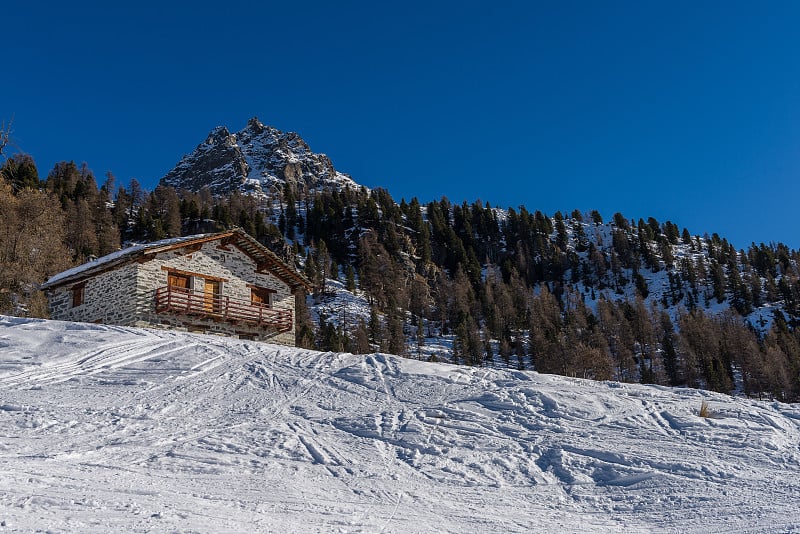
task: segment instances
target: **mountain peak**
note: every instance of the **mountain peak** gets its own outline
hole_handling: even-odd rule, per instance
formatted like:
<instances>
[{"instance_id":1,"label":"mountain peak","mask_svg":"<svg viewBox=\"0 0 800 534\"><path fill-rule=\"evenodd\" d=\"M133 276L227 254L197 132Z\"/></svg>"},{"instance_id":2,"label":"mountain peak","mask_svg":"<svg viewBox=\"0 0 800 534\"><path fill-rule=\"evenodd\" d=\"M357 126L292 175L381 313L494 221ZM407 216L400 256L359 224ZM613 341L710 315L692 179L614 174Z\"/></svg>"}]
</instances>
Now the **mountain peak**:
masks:
<instances>
[{"instance_id":1,"label":"mountain peak","mask_svg":"<svg viewBox=\"0 0 800 534\"><path fill-rule=\"evenodd\" d=\"M260 194L278 191L288 182L300 193L321 189L341 189L345 187L359 187L349 176L337 171L328 157L323 154L314 153L300 135L294 132L284 132L264 124L256 117L251 117L242 131L232 134L226 126L217 126L208 135L205 142L201 144L192 152L184 156L178 164L161 179L161 184L194 191L207 187L215 194L227 194L237 190L242 192Z\"/></svg>"},{"instance_id":2,"label":"mountain peak","mask_svg":"<svg viewBox=\"0 0 800 534\"><path fill-rule=\"evenodd\" d=\"M223 126L217 126L210 132L205 143L205 144L210 145L218 144L222 143L235 144L235 138L231 140L231 135L227 127Z\"/></svg>"},{"instance_id":3,"label":"mountain peak","mask_svg":"<svg viewBox=\"0 0 800 534\"><path fill-rule=\"evenodd\" d=\"M247 121L246 129L251 131L256 134L260 134L267 128L264 124L260 122L256 115Z\"/></svg>"}]
</instances>

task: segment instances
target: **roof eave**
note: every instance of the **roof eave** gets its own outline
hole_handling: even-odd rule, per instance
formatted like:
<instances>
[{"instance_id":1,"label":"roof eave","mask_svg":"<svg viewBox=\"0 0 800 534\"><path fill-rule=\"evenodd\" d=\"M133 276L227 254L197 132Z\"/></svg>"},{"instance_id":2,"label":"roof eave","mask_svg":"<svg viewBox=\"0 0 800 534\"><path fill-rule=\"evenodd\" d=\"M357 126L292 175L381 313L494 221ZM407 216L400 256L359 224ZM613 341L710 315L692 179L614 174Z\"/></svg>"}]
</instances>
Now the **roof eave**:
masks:
<instances>
[{"instance_id":1,"label":"roof eave","mask_svg":"<svg viewBox=\"0 0 800 534\"><path fill-rule=\"evenodd\" d=\"M59 279L52 283L46 282L39 287L45 291L81 282L87 279L107 271L138 260L145 256L152 256L165 252L190 246L227 238L233 238L240 249L259 264L259 260L274 267L270 271L289 286L293 292L301 287L310 293L313 287L308 280L274 253L251 236L240 229L235 229L228 231L205 235L196 239L192 239L153 247L144 247L115 259L81 271L70 276ZM243 242L249 244L249 248L242 246Z\"/></svg>"}]
</instances>

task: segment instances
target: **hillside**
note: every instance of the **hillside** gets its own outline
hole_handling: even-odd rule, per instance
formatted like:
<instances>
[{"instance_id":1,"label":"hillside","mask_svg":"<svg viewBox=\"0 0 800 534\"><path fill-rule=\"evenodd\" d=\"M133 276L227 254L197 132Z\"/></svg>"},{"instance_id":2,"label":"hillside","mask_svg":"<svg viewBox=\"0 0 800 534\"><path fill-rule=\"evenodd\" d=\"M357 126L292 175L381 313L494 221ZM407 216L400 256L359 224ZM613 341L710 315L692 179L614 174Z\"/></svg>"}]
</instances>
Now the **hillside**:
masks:
<instances>
[{"instance_id":1,"label":"hillside","mask_svg":"<svg viewBox=\"0 0 800 534\"><path fill-rule=\"evenodd\" d=\"M422 204L417 198L395 200L386 189L363 187L335 169L327 156L314 152L296 133L285 133L253 119L238 133L218 126L149 193L136 182L116 188L113 175L99 188L88 166L61 162L41 181L32 158L9 159L1 168L0 203L6 206L6 226L0 234L0 313L46 317L46 300L38 288L49 276L91 257L115 252L119 246L240 227L314 281L314 293L299 303L297 344L306 348L367 354L381 352L483 367L538 371L576 377L696 387L788 401L800 400L800 253L780 243L754 244L739 250L718 234L694 233L669 221L628 219L619 212L606 221L597 211L546 214L521 206L500 208L481 201L454 203L445 197Z\"/></svg>"},{"instance_id":2,"label":"hillside","mask_svg":"<svg viewBox=\"0 0 800 534\"><path fill-rule=\"evenodd\" d=\"M2 317L0 321L0 528L4 531L201 531L478 532L495 531L668 532L786 532L800 529L800 407L778 403L764 403L696 390L589 381L541 374L418 362L378 353L363 355L318 352L191 334ZM704 419L696 414L705 399L715 415Z\"/></svg>"},{"instance_id":3,"label":"hillside","mask_svg":"<svg viewBox=\"0 0 800 534\"><path fill-rule=\"evenodd\" d=\"M239 209L242 187L234 186L230 197L221 195L216 202L231 206L226 224L238 224L264 241L291 244L284 254L316 282L316 292L309 302L312 320L297 339L302 346L364 353L376 350L400 355L431 356L451 362L536 370L569 376L708 388L723 392L743 392L794 401L800 398L800 254L779 243L761 244L738 250L718 233L698 235L669 221L630 220L618 212L607 222L597 211L545 214L521 206L502 209L480 201L453 203L445 197L423 204L417 199L395 201L387 190L363 188L354 182L331 182L332 167L316 165L319 158L296 134L286 134L252 119L244 130L226 138L237 146L284 147L249 151L271 155L248 160L249 175L278 177L251 199L250 211ZM213 145L200 145L161 181L166 185L175 172L194 178L207 172L206 155ZM204 190L192 181L183 201L201 205ZM353 294L361 298L361 307L351 314ZM293 180L299 164L304 169L301 181ZM217 162L219 173L231 167ZM346 291L330 289L344 284Z\"/></svg>"}]
</instances>

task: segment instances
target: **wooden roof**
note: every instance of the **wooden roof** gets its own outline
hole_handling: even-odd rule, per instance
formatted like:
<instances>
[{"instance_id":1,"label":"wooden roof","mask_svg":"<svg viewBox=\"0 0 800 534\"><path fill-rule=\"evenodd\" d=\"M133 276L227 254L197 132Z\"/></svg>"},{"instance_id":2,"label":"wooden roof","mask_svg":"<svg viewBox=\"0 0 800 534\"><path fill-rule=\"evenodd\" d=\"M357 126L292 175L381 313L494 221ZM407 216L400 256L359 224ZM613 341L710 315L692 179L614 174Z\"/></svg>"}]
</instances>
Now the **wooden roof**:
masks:
<instances>
[{"instance_id":1,"label":"wooden roof","mask_svg":"<svg viewBox=\"0 0 800 534\"><path fill-rule=\"evenodd\" d=\"M301 274L282 260L274 253L242 230L238 228L230 231L169 239L148 244L138 245L118 251L55 275L42 285L40 289L51 289L69 284L73 284L129 263L146 261L163 252L200 245L209 242L219 240L223 246L236 246L256 263L256 272L270 272L289 285L293 291L301 287L310 292L312 284Z\"/></svg>"}]
</instances>

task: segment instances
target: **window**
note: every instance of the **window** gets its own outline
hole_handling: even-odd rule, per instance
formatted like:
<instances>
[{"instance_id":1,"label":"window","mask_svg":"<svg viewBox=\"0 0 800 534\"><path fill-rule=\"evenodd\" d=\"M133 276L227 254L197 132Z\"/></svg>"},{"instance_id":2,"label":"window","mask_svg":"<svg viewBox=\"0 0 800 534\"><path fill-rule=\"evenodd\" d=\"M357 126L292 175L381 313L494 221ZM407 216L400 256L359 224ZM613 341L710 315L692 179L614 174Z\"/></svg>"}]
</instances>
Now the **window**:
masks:
<instances>
[{"instance_id":1,"label":"window","mask_svg":"<svg viewBox=\"0 0 800 534\"><path fill-rule=\"evenodd\" d=\"M82 283L72 287L72 307L76 307L84 304L85 284L86 283Z\"/></svg>"},{"instance_id":2,"label":"window","mask_svg":"<svg viewBox=\"0 0 800 534\"><path fill-rule=\"evenodd\" d=\"M259 305L267 307L272 307L273 303L273 295L276 291L271 289L256 287L251 287L251 303L254 305Z\"/></svg>"},{"instance_id":3,"label":"window","mask_svg":"<svg viewBox=\"0 0 800 534\"><path fill-rule=\"evenodd\" d=\"M168 284L171 288L175 289L179 289L188 291L191 287L191 277L187 275L173 272L168 272Z\"/></svg>"}]
</instances>

